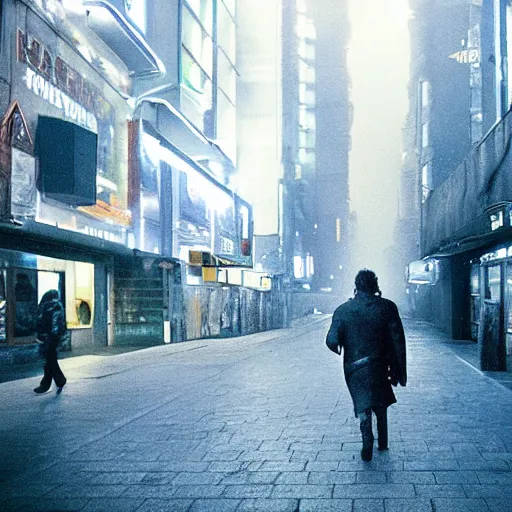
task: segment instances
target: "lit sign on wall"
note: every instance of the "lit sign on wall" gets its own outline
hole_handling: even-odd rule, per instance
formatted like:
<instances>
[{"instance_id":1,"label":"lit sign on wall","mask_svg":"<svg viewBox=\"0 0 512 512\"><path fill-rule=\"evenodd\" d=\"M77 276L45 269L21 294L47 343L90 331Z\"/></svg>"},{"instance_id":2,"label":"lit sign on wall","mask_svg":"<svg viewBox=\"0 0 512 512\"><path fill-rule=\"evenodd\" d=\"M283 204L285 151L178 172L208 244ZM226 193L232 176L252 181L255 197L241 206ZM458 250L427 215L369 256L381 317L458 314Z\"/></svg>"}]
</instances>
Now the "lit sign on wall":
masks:
<instances>
[{"instance_id":1,"label":"lit sign on wall","mask_svg":"<svg viewBox=\"0 0 512 512\"><path fill-rule=\"evenodd\" d=\"M54 86L43 77L31 69L27 67L25 81L27 88L63 112L64 116L72 121L85 127L92 131L97 132L97 121L95 116Z\"/></svg>"},{"instance_id":2,"label":"lit sign on wall","mask_svg":"<svg viewBox=\"0 0 512 512\"><path fill-rule=\"evenodd\" d=\"M96 117L108 118L111 106L102 96L99 91L79 73L59 57L54 57L45 46L32 36L27 36L21 29L17 30L16 48L17 60L28 65L25 81L28 88L36 94L64 112L65 116L93 131L97 131Z\"/></svg>"}]
</instances>

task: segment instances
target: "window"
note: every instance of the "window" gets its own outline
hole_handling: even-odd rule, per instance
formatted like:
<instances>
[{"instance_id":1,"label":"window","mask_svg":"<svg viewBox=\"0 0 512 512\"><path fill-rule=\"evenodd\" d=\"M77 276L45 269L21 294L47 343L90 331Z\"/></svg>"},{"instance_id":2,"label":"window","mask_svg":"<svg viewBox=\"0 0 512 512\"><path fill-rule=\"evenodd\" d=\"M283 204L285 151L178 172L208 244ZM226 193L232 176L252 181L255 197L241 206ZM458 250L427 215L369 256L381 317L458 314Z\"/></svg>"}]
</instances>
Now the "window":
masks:
<instances>
[{"instance_id":1,"label":"window","mask_svg":"<svg viewBox=\"0 0 512 512\"><path fill-rule=\"evenodd\" d=\"M220 88L218 92L217 111L217 138L222 141L222 147L229 157L234 158L236 151L236 109L232 102L228 98Z\"/></svg>"},{"instance_id":2,"label":"window","mask_svg":"<svg viewBox=\"0 0 512 512\"><path fill-rule=\"evenodd\" d=\"M428 106L430 102L430 85L428 81L425 81L421 82L421 107L424 108Z\"/></svg>"},{"instance_id":3,"label":"window","mask_svg":"<svg viewBox=\"0 0 512 512\"><path fill-rule=\"evenodd\" d=\"M144 33L146 32L146 0L129 0L125 2L126 7L126 11L128 15L137 27Z\"/></svg>"},{"instance_id":4,"label":"window","mask_svg":"<svg viewBox=\"0 0 512 512\"><path fill-rule=\"evenodd\" d=\"M203 107L207 109L211 104L212 85L210 79L204 71L185 49L182 53L182 60L181 64L182 72L182 80L184 85L191 90L196 93L203 95L204 99Z\"/></svg>"},{"instance_id":5,"label":"window","mask_svg":"<svg viewBox=\"0 0 512 512\"><path fill-rule=\"evenodd\" d=\"M236 60L236 29L234 21L223 3L219 1L218 5L217 22L217 39L218 45L224 52L228 58L234 64Z\"/></svg>"},{"instance_id":6,"label":"window","mask_svg":"<svg viewBox=\"0 0 512 512\"><path fill-rule=\"evenodd\" d=\"M304 61L301 59L299 59L299 83L306 83L311 84L315 83L315 71L314 67L310 66Z\"/></svg>"},{"instance_id":7,"label":"window","mask_svg":"<svg viewBox=\"0 0 512 512\"><path fill-rule=\"evenodd\" d=\"M428 196L428 195L431 190L431 175L430 166L427 164L423 166L422 171L422 203L425 201Z\"/></svg>"},{"instance_id":8,"label":"window","mask_svg":"<svg viewBox=\"0 0 512 512\"><path fill-rule=\"evenodd\" d=\"M183 25L182 32L182 44L193 58L199 64L203 71L211 77L213 66L213 45L211 37L203 28L188 8L183 8L182 21Z\"/></svg>"},{"instance_id":9,"label":"window","mask_svg":"<svg viewBox=\"0 0 512 512\"><path fill-rule=\"evenodd\" d=\"M500 287L501 281L501 269L500 265L495 265L487 268L487 274L488 277L487 282L486 298L495 301L499 302L501 299L501 291Z\"/></svg>"},{"instance_id":10,"label":"window","mask_svg":"<svg viewBox=\"0 0 512 512\"><path fill-rule=\"evenodd\" d=\"M218 67L217 76L218 84L226 96L230 99L233 104L236 100L236 73L231 63L224 54L223 52L219 52L218 57Z\"/></svg>"},{"instance_id":11,"label":"window","mask_svg":"<svg viewBox=\"0 0 512 512\"><path fill-rule=\"evenodd\" d=\"M213 31L213 0L187 0L186 5L195 15L200 22L204 29L211 35Z\"/></svg>"},{"instance_id":12,"label":"window","mask_svg":"<svg viewBox=\"0 0 512 512\"><path fill-rule=\"evenodd\" d=\"M428 147L429 143L429 123L427 122L422 125L422 148L424 148Z\"/></svg>"},{"instance_id":13,"label":"window","mask_svg":"<svg viewBox=\"0 0 512 512\"><path fill-rule=\"evenodd\" d=\"M230 13L233 18L235 17L236 11L236 0L222 0L222 2Z\"/></svg>"},{"instance_id":14,"label":"window","mask_svg":"<svg viewBox=\"0 0 512 512\"><path fill-rule=\"evenodd\" d=\"M7 341L6 334L6 298L5 275L5 271L0 269L0 343Z\"/></svg>"},{"instance_id":15,"label":"window","mask_svg":"<svg viewBox=\"0 0 512 512\"><path fill-rule=\"evenodd\" d=\"M512 73L510 67L512 67L512 4L509 2L507 2L506 11L506 30L507 38L506 38L508 66L507 71L507 86L508 106L512 105Z\"/></svg>"},{"instance_id":16,"label":"window","mask_svg":"<svg viewBox=\"0 0 512 512\"><path fill-rule=\"evenodd\" d=\"M490 214L491 231L493 231L503 226L503 212L501 209L500 211Z\"/></svg>"}]
</instances>

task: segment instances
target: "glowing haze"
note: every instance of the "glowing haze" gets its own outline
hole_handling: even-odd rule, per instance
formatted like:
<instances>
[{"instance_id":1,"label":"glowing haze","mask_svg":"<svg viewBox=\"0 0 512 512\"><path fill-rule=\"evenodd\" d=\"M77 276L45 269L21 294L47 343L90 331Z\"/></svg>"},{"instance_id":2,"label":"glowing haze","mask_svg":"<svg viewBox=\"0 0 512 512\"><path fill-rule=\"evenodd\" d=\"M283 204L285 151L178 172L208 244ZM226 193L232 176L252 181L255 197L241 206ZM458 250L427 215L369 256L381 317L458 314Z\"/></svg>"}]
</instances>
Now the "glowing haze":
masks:
<instances>
[{"instance_id":1,"label":"glowing haze","mask_svg":"<svg viewBox=\"0 0 512 512\"><path fill-rule=\"evenodd\" d=\"M349 177L351 209L356 219L356 233L353 242L352 272L363 267L371 268L377 272L384 295L401 280L402 276L387 276L387 259L393 240L393 230L397 214L399 182L400 177L402 130L408 106L407 87L409 76L409 45L408 22L410 14L408 0L349 0L349 9L352 34L348 52L348 62L351 81L351 99L354 109L354 120L352 128L352 149L350 154Z\"/></svg>"}]
</instances>

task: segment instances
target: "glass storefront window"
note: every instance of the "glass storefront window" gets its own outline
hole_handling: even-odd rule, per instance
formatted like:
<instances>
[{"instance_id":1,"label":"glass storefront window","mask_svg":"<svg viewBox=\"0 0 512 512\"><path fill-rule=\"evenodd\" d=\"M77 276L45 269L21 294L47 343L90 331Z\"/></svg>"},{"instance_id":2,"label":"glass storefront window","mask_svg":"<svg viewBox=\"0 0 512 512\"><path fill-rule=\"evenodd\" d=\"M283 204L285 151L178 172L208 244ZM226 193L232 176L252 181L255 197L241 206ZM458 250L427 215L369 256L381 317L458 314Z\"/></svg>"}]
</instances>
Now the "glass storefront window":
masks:
<instances>
[{"instance_id":1,"label":"glass storefront window","mask_svg":"<svg viewBox=\"0 0 512 512\"><path fill-rule=\"evenodd\" d=\"M38 293L42 295L47 289L51 289L51 278L48 274L58 274L60 281L60 290L66 313L66 321L69 328L86 328L92 326L94 314L94 265L89 263L55 259L37 256L38 274L46 274L43 278L39 277L39 286ZM49 288L41 289L49 286Z\"/></svg>"},{"instance_id":2,"label":"glass storefront window","mask_svg":"<svg viewBox=\"0 0 512 512\"><path fill-rule=\"evenodd\" d=\"M38 301L38 287L37 270L29 269L15 270L15 285L14 289L15 309L15 313L14 338L33 336L36 334L37 311Z\"/></svg>"}]
</instances>

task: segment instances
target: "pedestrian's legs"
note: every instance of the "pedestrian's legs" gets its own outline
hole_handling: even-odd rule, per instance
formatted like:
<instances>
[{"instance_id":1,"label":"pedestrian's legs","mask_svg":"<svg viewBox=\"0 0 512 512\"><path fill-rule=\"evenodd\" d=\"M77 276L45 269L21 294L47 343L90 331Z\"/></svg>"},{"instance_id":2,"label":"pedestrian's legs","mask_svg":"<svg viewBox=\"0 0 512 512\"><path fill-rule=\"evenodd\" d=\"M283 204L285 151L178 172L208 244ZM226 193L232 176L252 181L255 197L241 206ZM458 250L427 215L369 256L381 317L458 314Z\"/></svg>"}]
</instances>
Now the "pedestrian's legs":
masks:
<instances>
[{"instance_id":1,"label":"pedestrian's legs","mask_svg":"<svg viewBox=\"0 0 512 512\"><path fill-rule=\"evenodd\" d=\"M387 414L387 406L379 406L374 409L376 416L377 420L378 442L378 450L388 450L388 437Z\"/></svg>"},{"instance_id":2,"label":"pedestrian's legs","mask_svg":"<svg viewBox=\"0 0 512 512\"><path fill-rule=\"evenodd\" d=\"M371 461L373 453L373 446L374 438L372 430L372 409L367 409L362 412L358 414L360 422L360 428L362 436L363 447L361 451L361 456L362 460L367 461Z\"/></svg>"},{"instance_id":3,"label":"pedestrian's legs","mask_svg":"<svg viewBox=\"0 0 512 512\"><path fill-rule=\"evenodd\" d=\"M55 343L49 343L46 354L46 360L44 368L44 374L40 384L34 391L37 393L43 393L49 390L52 380L54 380L58 388L57 392L59 393L66 382L66 379L58 363L57 356L57 349Z\"/></svg>"},{"instance_id":4,"label":"pedestrian's legs","mask_svg":"<svg viewBox=\"0 0 512 512\"><path fill-rule=\"evenodd\" d=\"M52 354L48 352L52 349L48 348L47 349L45 356L44 374L39 386L34 389L34 392L39 393L45 393L50 389L53 377L53 369Z\"/></svg>"},{"instance_id":5,"label":"pedestrian's legs","mask_svg":"<svg viewBox=\"0 0 512 512\"><path fill-rule=\"evenodd\" d=\"M59 365L57 355L57 349L56 344L51 343L48 350L47 357L47 364L49 369L50 379L50 383L52 378L53 378L58 389L57 392L60 393L61 389L66 383L66 379ZM46 372L46 365L45 370Z\"/></svg>"}]
</instances>

